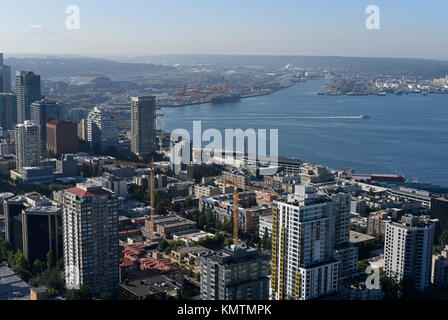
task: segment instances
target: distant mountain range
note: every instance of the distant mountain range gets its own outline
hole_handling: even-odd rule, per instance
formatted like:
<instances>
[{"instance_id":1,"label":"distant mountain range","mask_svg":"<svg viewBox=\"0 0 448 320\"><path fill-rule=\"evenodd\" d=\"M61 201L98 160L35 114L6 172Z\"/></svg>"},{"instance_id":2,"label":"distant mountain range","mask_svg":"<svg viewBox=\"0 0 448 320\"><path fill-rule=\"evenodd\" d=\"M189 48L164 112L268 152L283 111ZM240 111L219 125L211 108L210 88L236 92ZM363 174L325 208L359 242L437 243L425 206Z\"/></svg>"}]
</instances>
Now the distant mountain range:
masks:
<instances>
[{"instance_id":1,"label":"distant mountain range","mask_svg":"<svg viewBox=\"0 0 448 320\"><path fill-rule=\"evenodd\" d=\"M112 76L116 75L174 71L177 65L210 65L223 68L250 66L257 66L271 68L280 68L286 66L311 68L332 69L339 73L367 75L417 76L423 79L445 77L448 73L448 61L437 60L402 58L376 58L354 57L322 56L282 56L246 55L168 54L170 55L161 55L134 57L122 57L94 58L78 56L40 56L21 55L21 57L10 57L5 59L5 63L11 66L13 70L31 70L41 75L43 79L58 77L83 76L96 75Z\"/></svg>"},{"instance_id":2,"label":"distant mountain range","mask_svg":"<svg viewBox=\"0 0 448 320\"><path fill-rule=\"evenodd\" d=\"M384 58L328 56L291 56L245 55L218 55L196 54L170 54L168 55L159 55L128 58L116 58L117 60L129 62L158 63L156 64L164 63L169 65L180 64L205 64L221 66L250 66L281 67L289 64L295 67L334 69L340 72L363 75L382 75L387 74L401 76L418 76L425 78L443 77L448 74L448 61L442 60L419 59L413 58Z\"/></svg>"}]
</instances>

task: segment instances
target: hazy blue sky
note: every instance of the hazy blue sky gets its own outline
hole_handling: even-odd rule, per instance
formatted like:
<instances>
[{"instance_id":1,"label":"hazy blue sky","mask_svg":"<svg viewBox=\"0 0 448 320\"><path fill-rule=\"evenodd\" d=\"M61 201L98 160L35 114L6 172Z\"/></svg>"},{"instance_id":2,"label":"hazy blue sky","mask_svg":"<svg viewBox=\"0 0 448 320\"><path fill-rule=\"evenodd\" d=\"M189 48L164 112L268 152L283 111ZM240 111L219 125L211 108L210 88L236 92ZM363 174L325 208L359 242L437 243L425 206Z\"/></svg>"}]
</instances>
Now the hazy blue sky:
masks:
<instances>
[{"instance_id":1,"label":"hazy blue sky","mask_svg":"<svg viewBox=\"0 0 448 320\"><path fill-rule=\"evenodd\" d=\"M379 56L437 58L448 59L448 0L411 1L407 0L262 0L167 0L160 1L146 0L0 0L2 11L0 22L0 50L7 55L13 53L66 53L90 55L144 55L170 53L260 54L334 55L355 56ZM80 30L66 30L65 25L65 7L74 4L80 8ZM367 30L365 26L366 15L365 10L370 3L380 7L380 30Z\"/></svg>"}]
</instances>

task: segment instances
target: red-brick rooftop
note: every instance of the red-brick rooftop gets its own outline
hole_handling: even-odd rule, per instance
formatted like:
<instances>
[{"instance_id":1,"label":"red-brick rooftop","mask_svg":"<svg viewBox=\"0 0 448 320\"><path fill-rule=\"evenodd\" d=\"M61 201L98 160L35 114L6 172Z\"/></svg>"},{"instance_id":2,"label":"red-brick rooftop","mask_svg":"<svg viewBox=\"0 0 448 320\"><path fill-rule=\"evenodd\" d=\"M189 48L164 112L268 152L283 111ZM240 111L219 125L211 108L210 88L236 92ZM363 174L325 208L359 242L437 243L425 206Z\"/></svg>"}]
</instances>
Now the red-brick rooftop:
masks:
<instances>
[{"instance_id":1,"label":"red-brick rooftop","mask_svg":"<svg viewBox=\"0 0 448 320\"><path fill-rule=\"evenodd\" d=\"M155 259L151 257L146 257L148 258L142 259L140 260L141 266L140 266L142 270L149 270L168 271L176 271L180 269L180 268L175 265L168 260L164 259Z\"/></svg>"},{"instance_id":2,"label":"red-brick rooftop","mask_svg":"<svg viewBox=\"0 0 448 320\"><path fill-rule=\"evenodd\" d=\"M125 245L124 247L120 246L120 267L128 267L139 264L141 270L150 271L157 272L155 273L163 272L176 271L181 269L167 259L155 259L151 257L141 258L141 256L147 251L139 246L131 245Z\"/></svg>"},{"instance_id":3,"label":"red-brick rooftop","mask_svg":"<svg viewBox=\"0 0 448 320\"><path fill-rule=\"evenodd\" d=\"M125 258L120 261L120 267L127 267L135 265L137 262L138 261L133 261L127 258Z\"/></svg>"},{"instance_id":4,"label":"red-brick rooftop","mask_svg":"<svg viewBox=\"0 0 448 320\"><path fill-rule=\"evenodd\" d=\"M86 190L79 187L75 187L68 189L65 191L79 196L83 198L86 197L91 197L107 195L113 194L111 192L103 188L90 188Z\"/></svg>"}]
</instances>

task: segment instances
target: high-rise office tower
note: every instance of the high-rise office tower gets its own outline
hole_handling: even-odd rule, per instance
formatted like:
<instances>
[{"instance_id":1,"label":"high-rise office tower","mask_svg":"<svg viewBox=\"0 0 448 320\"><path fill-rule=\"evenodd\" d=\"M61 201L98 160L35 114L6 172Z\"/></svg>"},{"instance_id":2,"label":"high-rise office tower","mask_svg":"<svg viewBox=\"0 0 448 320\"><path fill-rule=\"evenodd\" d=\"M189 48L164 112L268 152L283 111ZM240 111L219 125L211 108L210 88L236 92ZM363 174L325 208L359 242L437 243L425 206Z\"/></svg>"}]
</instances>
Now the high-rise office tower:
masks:
<instances>
[{"instance_id":1,"label":"high-rise office tower","mask_svg":"<svg viewBox=\"0 0 448 320\"><path fill-rule=\"evenodd\" d=\"M118 132L116 120L112 113L105 108L94 107L88 114L87 123L87 138L91 145L94 150L103 151L107 151L109 148L118 146Z\"/></svg>"},{"instance_id":2,"label":"high-rise office tower","mask_svg":"<svg viewBox=\"0 0 448 320\"><path fill-rule=\"evenodd\" d=\"M46 123L46 149L50 151L55 155L70 154L76 154L78 151L78 147L77 124L73 122L66 120L59 121L57 120L53 120Z\"/></svg>"},{"instance_id":3,"label":"high-rise office tower","mask_svg":"<svg viewBox=\"0 0 448 320\"><path fill-rule=\"evenodd\" d=\"M40 130L39 125L35 124L30 121L26 120L25 122L16 126L15 133L16 155L16 169L20 171L21 168L26 167L36 167L40 166L41 152Z\"/></svg>"},{"instance_id":4,"label":"high-rise office tower","mask_svg":"<svg viewBox=\"0 0 448 320\"><path fill-rule=\"evenodd\" d=\"M317 193L312 186L296 185L294 194L289 194L287 201L274 201L273 216L271 276L271 286L273 298L279 300L288 299L306 300L338 292L340 262L334 258L334 233L332 213L332 204L331 200Z\"/></svg>"},{"instance_id":5,"label":"high-rise office tower","mask_svg":"<svg viewBox=\"0 0 448 320\"><path fill-rule=\"evenodd\" d=\"M151 154L155 151L156 129L155 123L156 121L156 96L145 96L143 97L133 97L131 105L131 151L140 158L144 158Z\"/></svg>"},{"instance_id":6,"label":"high-rise office tower","mask_svg":"<svg viewBox=\"0 0 448 320\"><path fill-rule=\"evenodd\" d=\"M216 253L201 257L201 300L269 300L269 281L268 277L269 271L269 264L267 258L259 254L256 249L247 247L244 245L226 247Z\"/></svg>"},{"instance_id":7,"label":"high-rise office tower","mask_svg":"<svg viewBox=\"0 0 448 320\"><path fill-rule=\"evenodd\" d=\"M17 99L15 94L9 93L0 93L0 126L5 130L10 130L14 129L17 122Z\"/></svg>"},{"instance_id":8,"label":"high-rise office tower","mask_svg":"<svg viewBox=\"0 0 448 320\"><path fill-rule=\"evenodd\" d=\"M63 257L62 244L62 207L56 203L53 202L44 196L36 192L32 192L25 195L27 201L22 209L23 253L25 257L29 262L34 262L36 258L45 262L48 251L52 251L56 261Z\"/></svg>"},{"instance_id":9,"label":"high-rise office tower","mask_svg":"<svg viewBox=\"0 0 448 320\"><path fill-rule=\"evenodd\" d=\"M116 293L119 283L118 224L117 199L113 192L100 186L92 184L77 184L76 187L64 190L57 196L63 204L63 228L65 275L67 289L79 288L83 284L88 285L93 295L98 295L104 292Z\"/></svg>"},{"instance_id":10,"label":"high-rise office tower","mask_svg":"<svg viewBox=\"0 0 448 320\"><path fill-rule=\"evenodd\" d=\"M41 100L41 91L40 76L35 74L32 72L16 71L16 84L17 106L17 110L18 124L22 123L26 120L31 120L31 115L30 108L32 103L36 101Z\"/></svg>"},{"instance_id":11,"label":"high-rise office tower","mask_svg":"<svg viewBox=\"0 0 448 320\"><path fill-rule=\"evenodd\" d=\"M5 219L5 239L11 243L12 247L15 251L19 250L23 252L23 243L22 220L22 211L25 207L25 204L27 201L26 197L22 195L20 195L7 199L3 200L3 204Z\"/></svg>"},{"instance_id":12,"label":"high-rise office tower","mask_svg":"<svg viewBox=\"0 0 448 320\"><path fill-rule=\"evenodd\" d=\"M4 93L11 92L11 69L10 67L3 64L3 53L0 53L0 93Z\"/></svg>"},{"instance_id":13,"label":"high-rise office tower","mask_svg":"<svg viewBox=\"0 0 448 320\"><path fill-rule=\"evenodd\" d=\"M45 99L41 99L43 100L33 102L30 107L31 121L40 126L41 134L42 150L46 150L46 141L47 137L46 130L46 123L52 120L63 120L63 109L62 105L53 101Z\"/></svg>"},{"instance_id":14,"label":"high-rise office tower","mask_svg":"<svg viewBox=\"0 0 448 320\"><path fill-rule=\"evenodd\" d=\"M2 92L6 93L11 92L11 68L8 66L4 65L0 65L0 92Z\"/></svg>"},{"instance_id":15,"label":"high-rise office tower","mask_svg":"<svg viewBox=\"0 0 448 320\"><path fill-rule=\"evenodd\" d=\"M56 260L62 257L62 207L37 192L33 192L25 195L11 198L4 200L5 219L7 227L6 234L6 239L12 243L14 250L21 250L28 261L32 263L37 259L45 262L47 253L51 250Z\"/></svg>"},{"instance_id":16,"label":"high-rise office tower","mask_svg":"<svg viewBox=\"0 0 448 320\"><path fill-rule=\"evenodd\" d=\"M434 235L434 224L431 220L419 221L419 218L411 215L406 215L402 217L400 222L388 222L386 225L384 249L384 255L385 263L384 270L387 276L394 278L396 281L400 281L405 277L412 279L416 289L423 292L429 285L431 277L432 250Z\"/></svg>"}]
</instances>

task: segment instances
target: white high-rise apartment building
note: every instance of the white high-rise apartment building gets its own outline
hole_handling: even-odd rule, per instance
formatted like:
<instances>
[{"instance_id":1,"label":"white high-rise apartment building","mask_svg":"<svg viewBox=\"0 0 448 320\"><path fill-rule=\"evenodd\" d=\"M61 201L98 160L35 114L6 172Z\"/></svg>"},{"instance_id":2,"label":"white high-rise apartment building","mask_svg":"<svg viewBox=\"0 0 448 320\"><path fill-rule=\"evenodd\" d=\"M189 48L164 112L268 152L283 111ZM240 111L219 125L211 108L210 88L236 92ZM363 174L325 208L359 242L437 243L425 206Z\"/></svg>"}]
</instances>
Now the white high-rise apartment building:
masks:
<instances>
[{"instance_id":1,"label":"white high-rise apartment building","mask_svg":"<svg viewBox=\"0 0 448 320\"><path fill-rule=\"evenodd\" d=\"M118 144L118 137L119 137L116 120L112 113L105 108L94 107L88 114L87 123L87 138L93 148L102 151L107 151L108 148L112 147L116 147Z\"/></svg>"},{"instance_id":2,"label":"white high-rise apartment building","mask_svg":"<svg viewBox=\"0 0 448 320\"><path fill-rule=\"evenodd\" d=\"M85 183L72 188L61 191L57 197L63 206L63 230L65 274L66 287L69 289L78 288L83 284L88 285L93 295L98 295L104 292L116 293L119 284L118 223L118 207L117 200L112 191L97 185Z\"/></svg>"},{"instance_id":3,"label":"white high-rise apartment building","mask_svg":"<svg viewBox=\"0 0 448 320\"><path fill-rule=\"evenodd\" d=\"M306 300L338 292L340 262L334 258L334 238L332 212L333 212L331 199L316 193L314 187L302 185L296 185L294 194L288 195L287 201L276 201L273 210L273 226L271 287L274 299L291 299Z\"/></svg>"},{"instance_id":4,"label":"white high-rise apartment building","mask_svg":"<svg viewBox=\"0 0 448 320\"><path fill-rule=\"evenodd\" d=\"M397 281L401 281L405 276L412 279L417 290L422 291L426 289L429 285L431 277L432 250L434 235L434 224L431 220L419 221L419 218L411 215L404 215L400 222L389 222L386 224L384 253L385 263L384 271L388 276L393 278Z\"/></svg>"},{"instance_id":5,"label":"white high-rise apartment building","mask_svg":"<svg viewBox=\"0 0 448 320\"><path fill-rule=\"evenodd\" d=\"M26 120L23 124L17 124L15 131L16 157L16 169L19 170L25 167L35 167L40 166L41 150L40 129L39 125L34 124L30 121Z\"/></svg>"},{"instance_id":6,"label":"white high-rise apartment building","mask_svg":"<svg viewBox=\"0 0 448 320\"><path fill-rule=\"evenodd\" d=\"M155 123L156 121L156 96L144 96L142 97L133 97L131 105L131 151L140 158L146 157L155 151L156 129Z\"/></svg>"},{"instance_id":7,"label":"white high-rise apartment building","mask_svg":"<svg viewBox=\"0 0 448 320\"><path fill-rule=\"evenodd\" d=\"M333 235L333 244L335 252L335 256L340 263L340 280L346 279L351 277L358 272L357 264L358 262L358 247L350 243L350 226L351 196L349 193L340 192L330 195L332 205L332 228L331 232Z\"/></svg>"}]
</instances>

